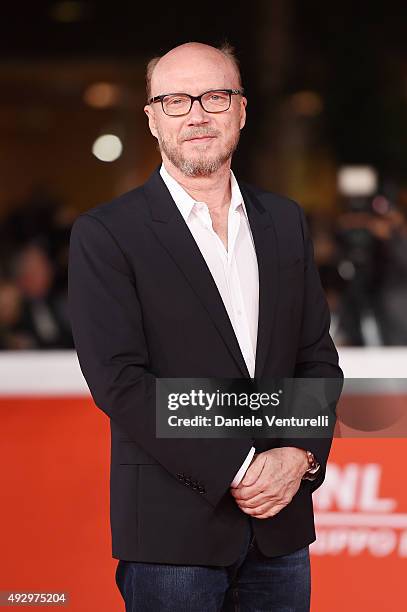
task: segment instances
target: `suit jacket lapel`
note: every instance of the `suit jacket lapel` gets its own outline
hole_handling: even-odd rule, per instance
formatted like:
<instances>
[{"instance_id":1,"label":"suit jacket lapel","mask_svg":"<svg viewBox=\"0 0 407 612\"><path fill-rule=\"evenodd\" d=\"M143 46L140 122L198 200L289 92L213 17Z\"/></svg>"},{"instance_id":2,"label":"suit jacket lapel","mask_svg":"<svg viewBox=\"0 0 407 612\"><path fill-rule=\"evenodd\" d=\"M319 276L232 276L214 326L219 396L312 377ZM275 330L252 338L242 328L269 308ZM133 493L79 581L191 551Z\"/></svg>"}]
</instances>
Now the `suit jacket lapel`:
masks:
<instances>
[{"instance_id":1,"label":"suit jacket lapel","mask_svg":"<svg viewBox=\"0 0 407 612\"><path fill-rule=\"evenodd\" d=\"M272 216L261 203L260 199L256 196L248 185L238 183L245 202L256 251L259 276L259 311L255 370L255 378L260 379L263 372L271 341L275 320L279 290L279 272L278 259L277 238Z\"/></svg>"},{"instance_id":2,"label":"suit jacket lapel","mask_svg":"<svg viewBox=\"0 0 407 612\"><path fill-rule=\"evenodd\" d=\"M213 321L244 377L251 378L227 312L212 275L187 225L182 217L157 169L143 187L150 206L152 214L151 226L154 233L185 276ZM268 350L276 295L274 284L275 273L278 269L275 253L276 247L269 228L273 226L271 218L255 196L249 193L249 188L242 188L242 194L244 198L253 235L259 267L259 319L255 377L260 376Z\"/></svg>"}]
</instances>

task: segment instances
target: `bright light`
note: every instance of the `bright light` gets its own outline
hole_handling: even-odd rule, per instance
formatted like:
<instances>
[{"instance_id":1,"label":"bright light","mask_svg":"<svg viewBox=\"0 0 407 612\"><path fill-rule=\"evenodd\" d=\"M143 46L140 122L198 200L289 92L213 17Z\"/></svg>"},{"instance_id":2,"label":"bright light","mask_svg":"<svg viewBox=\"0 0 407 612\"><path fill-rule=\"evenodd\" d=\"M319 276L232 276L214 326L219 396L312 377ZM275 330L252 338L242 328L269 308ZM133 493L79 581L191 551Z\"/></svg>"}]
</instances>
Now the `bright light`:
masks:
<instances>
[{"instance_id":1,"label":"bright light","mask_svg":"<svg viewBox=\"0 0 407 612\"><path fill-rule=\"evenodd\" d=\"M358 196L369 196L375 193L377 189L378 178L375 169L369 166L345 166L338 171L338 188L340 193L345 196L357 197Z\"/></svg>"},{"instance_id":2,"label":"bright light","mask_svg":"<svg viewBox=\"0 0 407 612\"><path fill-rule=\"evenodd\" d=\"M90 106L97 108L106 108L114 106L119 103L121 96L121 89L116 85L105 82L99 82L88 86L84 93L84 101Z\"/></svg>"},{"instance_id":3,"label":"bright light","mask_svg":"<svg viewBox=\"0 0 407 612\"><path fill-rule=\"evenodd\" d=\"M121 140L115 135L111 134L104 134L96 139L93 145L92 150L93 155L98 159L105 162L112 162L118 159L122 152L123 148Z\"/></svg>"}]
</instances>

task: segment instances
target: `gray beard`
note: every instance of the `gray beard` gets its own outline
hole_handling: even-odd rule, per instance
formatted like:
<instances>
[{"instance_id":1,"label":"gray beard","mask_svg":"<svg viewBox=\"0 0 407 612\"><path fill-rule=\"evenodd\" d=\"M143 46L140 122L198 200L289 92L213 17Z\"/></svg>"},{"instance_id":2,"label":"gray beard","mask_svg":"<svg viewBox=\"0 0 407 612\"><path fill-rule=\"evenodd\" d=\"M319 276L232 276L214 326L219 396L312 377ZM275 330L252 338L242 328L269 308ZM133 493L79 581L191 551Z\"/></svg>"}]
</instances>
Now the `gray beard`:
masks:
<instances>
[{"instance_id":1,"label":"gray beard","mask_svg":"<svg viewBox=\"0 0 407 612\"><path fill-rule=\"evenodd\" d=\"M230 143L225 151L217 156L212 158L201 156L203 157L192 159L186 159L180 152L178 148L173 146L160 135L158 135L158 146L161 153L164 153L174 166L178 168L185 176L192 177L205 177L209 176L221 168L232 156L237 147L240 135L240 130L234 141Z\"/></svg>"}]
</instances>

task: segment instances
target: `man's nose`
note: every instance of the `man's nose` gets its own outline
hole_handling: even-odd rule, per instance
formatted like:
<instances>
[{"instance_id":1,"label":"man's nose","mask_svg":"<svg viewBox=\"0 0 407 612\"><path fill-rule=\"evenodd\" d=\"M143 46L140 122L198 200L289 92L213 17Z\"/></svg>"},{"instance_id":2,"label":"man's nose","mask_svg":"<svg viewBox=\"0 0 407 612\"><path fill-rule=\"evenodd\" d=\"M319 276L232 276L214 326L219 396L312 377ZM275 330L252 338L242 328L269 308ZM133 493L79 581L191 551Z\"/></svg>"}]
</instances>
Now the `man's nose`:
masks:
<instances>
[{"instance_id":1,"label":"man's nose","mask_svg":"<svg viewBox=\"0 0 407 612\"><path fill-rule=\"evenodd\" d=\"M191 124L195 124L199 123L200 124L208 122L208 115L201 105L198 100L194 100L188 117L188 122Z\"/></svg>"}]
</instances>

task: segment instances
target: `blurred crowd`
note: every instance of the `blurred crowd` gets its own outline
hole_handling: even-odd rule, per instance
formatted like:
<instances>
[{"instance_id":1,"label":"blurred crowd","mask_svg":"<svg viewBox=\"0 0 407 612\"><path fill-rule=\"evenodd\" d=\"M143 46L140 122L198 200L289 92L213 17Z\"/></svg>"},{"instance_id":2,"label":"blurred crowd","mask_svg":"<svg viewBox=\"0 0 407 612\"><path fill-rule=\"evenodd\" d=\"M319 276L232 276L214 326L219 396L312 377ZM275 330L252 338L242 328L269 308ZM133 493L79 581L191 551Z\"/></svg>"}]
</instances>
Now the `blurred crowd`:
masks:
<instances>
[{"instance_id":1,"label":"blurred crowd","mask_svg":"<svg viewBox=\"0 0 407 612\"><path fill-rule=\"evenodd\" d=\"M334 219L317 216L308 216L314 243L315 256L331 312L331 333L337 345L360 346L407 345L407 222L404 214L381 195L369 200L355 201ZM50 197L39 189L28 200L17 205L3 220L0 227L0 350L74 349L70 326L67 299L67 275L70 231L77 212Z\"/></svg>"},{"instance_id":2,"label":"blurred crowd","mask_svg":"<svg viewBox=\"0 0 407 612\"><path fill-rule=\"evenodd\" d=\"M51 197L41 189L37 189L28 200L13 207L11 212L3 220L0 227L0 349L17 350L62 349L74 349L67 307L67 275L70 231L75 217L77 213Z\"/></svg>"},{"instance_id":3,"label":"blurred crowd","mask_svg":"<svg viewBox=\"0 0 407 612\"><path fill-rule=\"evenodd\" d=\"M345 210L333 220L324 222L320 217L310 219L316 260L331 313L331 335L337 345L360 346L407 345L407 223L405 215L383 196L363 198L348 201Z\"/></svg>"}]
</instances>

